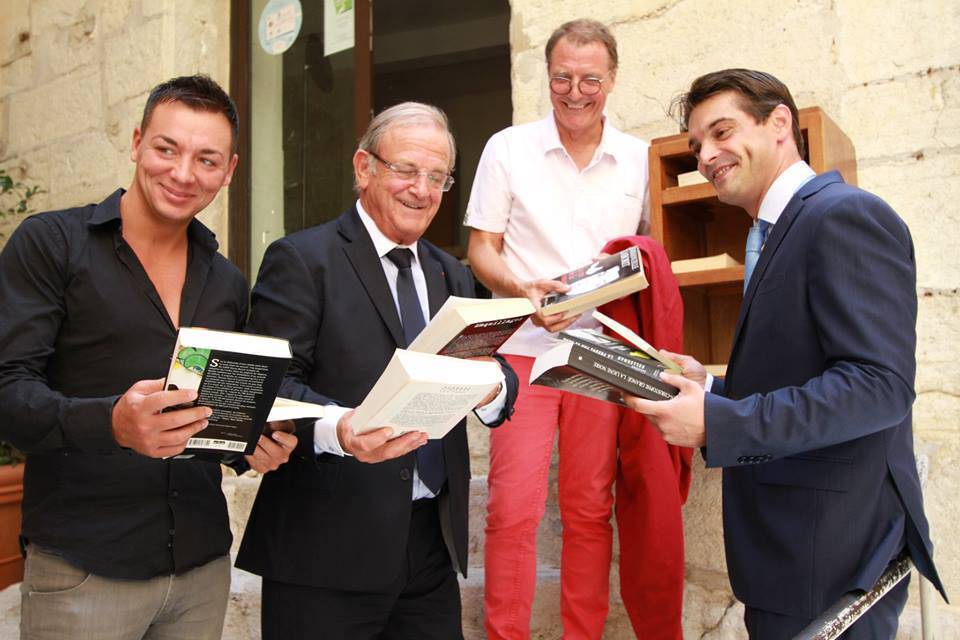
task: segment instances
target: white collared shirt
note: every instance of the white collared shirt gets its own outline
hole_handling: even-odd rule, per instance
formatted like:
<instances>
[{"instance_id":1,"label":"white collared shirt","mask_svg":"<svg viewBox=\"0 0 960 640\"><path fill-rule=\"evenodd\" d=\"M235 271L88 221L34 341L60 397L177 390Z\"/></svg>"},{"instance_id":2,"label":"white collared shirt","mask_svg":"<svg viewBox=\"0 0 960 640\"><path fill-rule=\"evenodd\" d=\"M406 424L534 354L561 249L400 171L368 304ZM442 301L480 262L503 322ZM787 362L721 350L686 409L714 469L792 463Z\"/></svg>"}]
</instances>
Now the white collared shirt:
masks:
<instances>
[{"instance_id":1,"label":"white collared shirt","mask_svg":"<svg viewBox=\"0 0 960 640\"><path fill-rule=\"evenodd\" d=\"M646 142L620 132L605 117L601 141L588 165L581 171L562 145L552 112L547 118L534 122L510 127L495 134L487 143L477 169L463 225L480 230L503 234L502 256L507 266L521 280L553 278L589 263L610 239L647 230L649 216L648 193L648 146ZM537 356L556 341L544 330L527 321L501 349L501 353ZM595 326L595 320L582 318L577 326Z\"/></svg>"},{"instance_id":2,"label":"white collared shirt","mask_svg":"<svg viewBox=\"0 0 960 640\"><path fill-rule=\"evenodd\" d=\"M399 245L385 236L358 200L356 204L356 209L380 259L395 305L399 318L400 311L396 288L397 277L399 269L385 254L397 247L407 248L412 251L411 272L425 320L430 318L427 285L419 257L417 244ZM314 449L317 454L330 453L341 456L348 455L341 447L336 432L336 426L341 417L352 408L326 404L324 417L316 421L314 429ZM488 404L475 410L477 417L486 424L493 422L500 414L506 402L506 387L504 383L498 396ZM414 469L413 482L413 499L435 496L420 480L416 469Z\"/></svg>"},{"instance_id":3,"label":"white collared shirt","mask_svg":"<svg viewBox=\"0 0 960 640\"><path fill-rule=\"evenodd\" d=\"M808 181L817 175L803 160L794 163L780 174L771 185L760 204L758 218L771 224L771 228L776 223L789 202L800 188Z\"/></svg>"}]
</instances>

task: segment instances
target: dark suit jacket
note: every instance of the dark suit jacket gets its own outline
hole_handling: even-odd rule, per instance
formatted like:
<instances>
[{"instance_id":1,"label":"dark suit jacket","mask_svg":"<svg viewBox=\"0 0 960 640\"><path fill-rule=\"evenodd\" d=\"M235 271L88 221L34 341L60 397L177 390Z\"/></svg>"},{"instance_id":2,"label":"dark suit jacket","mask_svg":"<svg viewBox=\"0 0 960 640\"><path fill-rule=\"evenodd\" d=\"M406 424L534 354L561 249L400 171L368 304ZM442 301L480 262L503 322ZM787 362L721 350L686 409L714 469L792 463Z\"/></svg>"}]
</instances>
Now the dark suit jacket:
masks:
<instances>
[{"instance_id":1,"label":"dark suit jacket","mask_svg":"<svg viewBox=\"0 0 960 640\"><path fill-rule=\"evenodd\" d=\"M856 589L870 589L905 540L915 565L943 592L934 564L914 457L911 420L914 397L916 298L914 249L907 226L888 205L875 196L848 185L834 171L811 180L792 198L769 236L740 309L726 380L706 396L707 466L723 467L724 533L729 575L736 596L748 606L794 616L814 617L844 593Z\"/></svg>"},{"instance_id":2,"label":"dark suit jacket","mask_svg":"<svg viewBox=\"0 0 960 640\"><path fill-rule=\"evenodd\" d=\"M373 386L397 347L405 344L401 324L375 247L354 208L332 222L289 235L273 243L266 253L252 297L249 331L290 339L294 355L280 394L285 397L327 404L331 399L345 406L358 406ZM288 463L263 478L237 558L237 566L275 581L333 589L369 591L382 590L398 578L406 550L411 510L413 454L378 464L366 464L347 456L314 453L313 424L298 430L299 445ZM442 439L449 482L440 502L441 523L454 568L466 574L469 461L465 420ZM471 273L455 259L422 239L417 246L427 285L431 317L449 296L474 297L475 287ZM507 404L498 424L509 415L516 397L517 379L511 368L502 363L507 380Z\"/></svg>"}]
</instances>

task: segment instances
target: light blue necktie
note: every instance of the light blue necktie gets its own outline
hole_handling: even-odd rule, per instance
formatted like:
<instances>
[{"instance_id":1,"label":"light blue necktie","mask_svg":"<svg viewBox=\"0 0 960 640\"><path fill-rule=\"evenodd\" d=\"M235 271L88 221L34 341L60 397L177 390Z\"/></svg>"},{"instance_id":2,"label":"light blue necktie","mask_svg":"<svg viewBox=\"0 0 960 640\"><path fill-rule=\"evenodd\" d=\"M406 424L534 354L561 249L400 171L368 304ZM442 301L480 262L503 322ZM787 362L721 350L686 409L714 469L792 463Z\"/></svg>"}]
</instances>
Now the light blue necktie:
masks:
<instances>
[{"instance_id":1,"label":"light blue necktie","mask_svg":"<svg viewBox=\"0 0 960 640\"><path fill-rule=\"evenodd\" d=\"M744 274L744 292L745 294L751 277L758 261L770 227L770 223L758 218L750 228L746 241L746 247L744 265L745 269Z\"/></svg>"}]
</instances>

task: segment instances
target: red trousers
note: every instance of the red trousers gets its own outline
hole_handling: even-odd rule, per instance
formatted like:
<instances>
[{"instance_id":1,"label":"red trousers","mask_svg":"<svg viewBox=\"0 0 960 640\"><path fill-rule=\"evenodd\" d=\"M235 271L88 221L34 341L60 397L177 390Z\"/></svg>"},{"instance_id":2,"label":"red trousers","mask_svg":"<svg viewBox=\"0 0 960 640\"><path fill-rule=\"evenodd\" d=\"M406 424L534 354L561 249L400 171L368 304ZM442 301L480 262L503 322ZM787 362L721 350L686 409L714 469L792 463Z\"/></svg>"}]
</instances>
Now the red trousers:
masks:
<instances>
[{"instance_id":1,"label":"red trousers","mask_svg":"<svg viewBox=\"0 0 960 640\"><path fill-rule=\"evenodd\" d=\"M521 382L515 414L510 421L491 432L488 511L485 546L485 624L489 640L529 638L530 613L536 584L536 531L545 510L550 461L555 434L559 433L559 504L563 529L561 567L561 615L565 639L600 639L608 611L612 533L613 483L618 481L618 517L621 552L621 594L639 638L679 638L683 580L682 531L676 475L663 440L646 425L641 430L628 421L620 434L622 411L615 405L528 384L532 357L507 356ZM618 466L618 440L621 460Z\"/></svg>"},{"instance_id":2,"label":"red trousers","mask_svg":"<svg viewBox=\"0 0 960 640\"><path fill-rule=\"evenodd\" d=\"M677 640L682 638L682 605L684 586L684 539L681 507L685 498L681 491L674 455L657 430L638 414L626 409L619 430L619 465L616 484L616 512L620 550L620 593L637 638L655 640Z\"/></svg>"}]
</instances>

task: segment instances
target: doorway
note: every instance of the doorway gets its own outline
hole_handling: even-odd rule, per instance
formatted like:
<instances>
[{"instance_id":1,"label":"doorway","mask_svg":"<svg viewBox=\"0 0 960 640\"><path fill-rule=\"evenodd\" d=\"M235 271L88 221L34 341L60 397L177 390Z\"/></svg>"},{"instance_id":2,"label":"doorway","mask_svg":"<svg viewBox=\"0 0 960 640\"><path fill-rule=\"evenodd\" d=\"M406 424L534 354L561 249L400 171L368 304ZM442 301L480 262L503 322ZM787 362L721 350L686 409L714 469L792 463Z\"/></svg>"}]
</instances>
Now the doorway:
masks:
<instances>
[{"instance_id":1,"label":"doorway","mask_svg":"<svg viewBox=\"0 0 960 640\"><path fill-rule=\"evenodd\" d=\"M280 236L334 219L354 203L351 159L359 136L373 114L400 101L413 100L434 104L446 112L458 146L453 188L443 196L441 208L424 237L455 256L465 257L467 233L461 225L479 157L489 136L512 123L509 36L510 7L507 0L473 0L467 3L452 3L445 0L357 0L353 2L355 42L368 45L324 54L324 2L302 1L302 28L290 48L280 55L269 55L260 46L256 26L268 0L235 0L247 14L244 46L234 47L234 63L247 72L235 74L230 87L241 113L242 167L248 171L231 191L231 231L230 256L253 281L266 247Z\"/></svg>"}]
</instances>

